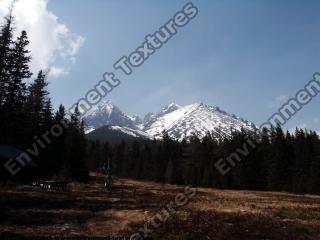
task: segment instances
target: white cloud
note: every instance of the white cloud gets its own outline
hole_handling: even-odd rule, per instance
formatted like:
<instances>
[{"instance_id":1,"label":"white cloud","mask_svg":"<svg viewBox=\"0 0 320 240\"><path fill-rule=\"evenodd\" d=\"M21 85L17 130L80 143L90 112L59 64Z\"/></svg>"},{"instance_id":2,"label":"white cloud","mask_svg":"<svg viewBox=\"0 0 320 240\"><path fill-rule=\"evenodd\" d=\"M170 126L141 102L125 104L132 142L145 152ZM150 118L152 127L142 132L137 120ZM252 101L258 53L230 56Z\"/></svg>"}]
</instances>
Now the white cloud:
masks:
<instances>
[{"instance_id":1,"label":"white cloud","mask_svg":"<svg viewBox=\"0 0 320 240\"><path fill-rule=\"evenodd\" d=\"M313 120L313 121L315 124L319 123L319 118L317 117L316 116Z\"/></svg>"},{"instance_id":2,"label":"white cloud","mask_svg":"<svg viewBox=\"0 0 320 240\"><path fill-rule=\"evenodd\" d=\"M53 66L50 68L49 75L50 76L55 77L59 77L59 76L68 74L68 73L64 68L60 67Z\"/></svg>"},{"instance_id":3,"label":"white cloud","mask_svg":"<svg viewBox=\"0 0 320 240\"><path fill-rule=\"evenodd\" d=\"M68 72L71 65L75 62L77 54L85 39L83 37L71 32L67 26L59 21L58 17L55 14L48 10L48 0L17 0L14 7L15 25L18 34L22 29L27 31L30 43L30 49L32 57L31 68L34 73L41 69L51 68L51 76L57 77ZM5 16L12 1L10 0L0 0L0 17ZM57 62L63 62L63 68L56 66Z\"/></svg>"}]
</instances>

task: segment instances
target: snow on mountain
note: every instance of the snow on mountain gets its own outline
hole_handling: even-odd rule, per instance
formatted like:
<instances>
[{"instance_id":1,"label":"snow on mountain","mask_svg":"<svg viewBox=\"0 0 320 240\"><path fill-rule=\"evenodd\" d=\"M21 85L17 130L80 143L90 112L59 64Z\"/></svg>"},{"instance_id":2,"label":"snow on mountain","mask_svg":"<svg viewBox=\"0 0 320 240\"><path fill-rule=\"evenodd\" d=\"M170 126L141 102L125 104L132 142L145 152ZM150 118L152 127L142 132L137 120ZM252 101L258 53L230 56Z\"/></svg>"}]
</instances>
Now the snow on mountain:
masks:
<instances>
[{"instance_id":1,"label":"snow on mountain","mask_svg":"<svg viewBox=\"0 0 320 240\"><path fill-rule=\"evenodd\" d=\"M139 140L137 141L144 140L150 140L154 138L152 138L144 132L126 127L120 126L113 126L107 125L109 126L104 126L97 129L87 134L86 135L87 138L94 141L96 140L113 142L114 143L118 143L122 141L123 140L130 141L128 142Z\"/></svg>"},{"instance_id":2,"label":"snow on mountain","mask_svg":"<svg viewBox=\"0 0 320 240\"><path fill-rule=\"evenodd\" d=\"M110 101L103 101L92 109L86 116L84 120L88 127L86 133L92 132L94 130L104 126L111 126L110 130L117 131L133 137L152 138L161 138L163 132L166 132L172 138L180 141L195 135L202 138L209 132L214 134L217 137L230 135L232 131L240 131L242 128L249 131L255 130L256 126L252 123L242 119L234 115L225 112L216 107L209 106L201 103L194 104L183 107L173 103L166 106L157 114L150 113L145 116L143 121L139 116L133 115L126 115Z\"/></svg>"},{"instance_id":3,"label":"snow on mountain","mask_svg":"<svg viewBox=\"0 0 320 240\"><path fill-rule=\"evenodd\" d=\"M180 141L191 136L195 135L202 139L208 132L214 133L217 137L220 135L227 136L231 134L231 131L240 131L242 127L247 130L254 130L255 128L254 124L222 111L218 107L213 107L200 103L194 104L184 107L177 107L176 110L163 114L159 117L150 121L143 130L150 135L160 139L164 130L172 138Z\"/></svg>"},{"instance_id":4,"label":"snow on mountain","mask_svg":"<svg viewBox=\"0 0 320 240\"><path fill-rule=\"evenodd\" d=\"M181 108L181 106L177 105L177 104L173 102L169 104L162 109L156 116L158 118L166 114L168 114Z\"/></svg>"},{"instance_id":5,"label":"snow on mountain","mask_svg":"<svg viewBox=\"0 0 320 240\"><path fill-rule=\"evenodd\" d=\"M142 124L142 120L137 116L133 116L124 114L121 110L110 101L108 100L103 100L105 101L101 101L98 105L93 106L93 107L86 115L83 119L87 126L87 131L91 131L100 127L110 125L115 125L127 127L134 129L137 129L138 124Z\"/></svg>"},{"instance_id":6,"label":"snow on mountain","mask_svg":"<svg viewBox=\"0 0 320 240\"><path fill-rule=\"evenodd\" d=\"M123 133L129 135L133 137L140 138L153 139L151 136L144 132L140 130L132 129L127 127L115 126L110 126L110 129L122 132Z\"/></svg>"},{"instance_id":7,"label":"snow on mountain","mask_svg":"<svg viewBox=\"0 0 320 240\"><path fill-rule=\"evenodd\" d=\"M144 121L144 128L146 128L148 126L152 125L153 122L158 121L156 120L163 116L179 109L182 106L177 105L177 104L173 102L167 105L163 108L161 110L158 114L149 113L145 116Z\"/></svg>"},{"instance_id":8,"label":"snow on mountain","mask_svg":"<svg viewBox=\"0 0 320 240\"><path fill-rule=\"evenodd\" d=\"M138 116L136 115L127 115L127 116L135 125L139 125L143 123L142 119Z\"/></svg>"},{"instance_id":9,"label":"snow on mountain","mask_svg":"<svg viewBox=\"0 0 320 240\"><path fill-rule=\"evenodd\" d=\"M85 134L89 134L91 132L95 130L95 128L90 127L86 127L85 130Z\"/></svg>"},{"instance_id":10,"label":"snow on mountain","mask_svg":"<svg viewBox=\"0 0 320 240\"><path fill-rule=\"evenodd\" d=\"M151 113L146 114L143 120L143 124L147 124L148 123L153 119L155 118L155 114L150 112Z\"/></svg>"}]
</instances>

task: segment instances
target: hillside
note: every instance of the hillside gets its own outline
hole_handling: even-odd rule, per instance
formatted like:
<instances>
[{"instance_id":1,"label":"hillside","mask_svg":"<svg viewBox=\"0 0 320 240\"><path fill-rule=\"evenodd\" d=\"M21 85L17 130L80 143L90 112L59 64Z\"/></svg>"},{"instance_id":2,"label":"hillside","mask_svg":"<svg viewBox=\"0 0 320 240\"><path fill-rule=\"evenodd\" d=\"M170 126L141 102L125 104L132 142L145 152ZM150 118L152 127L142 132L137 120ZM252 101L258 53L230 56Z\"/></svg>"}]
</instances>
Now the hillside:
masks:
<instances>
[{"instance_id":1,"label":"hillside","mask_svg":"<svg viewBox=\"0 0 320 240\"><path fill-rule=\"evenodd\" d=\"M72 184L72 191L67 193L49 191L45 192L41 191L8 189L0 188L0 237L9 236L13 239L23 236L33 237L37 236L46 237L90 237L129 236L142 226L146 220L162 211L163 207L175 199L179 193L185 193L184 187L123 179L114 179L115 189L110 193L103 190L103 176L93 174L91 184ZM156 228L149 228L152 232L153 239L185 239L239 240L248 239L252 240L265 239L274 240L299 239L320 239L320 197L308 195L303 196L283 193L240 191L224 191L212 189L198 188L195 194L185 206L174 206L176 213Z\"/></svg>"}]
</instances>

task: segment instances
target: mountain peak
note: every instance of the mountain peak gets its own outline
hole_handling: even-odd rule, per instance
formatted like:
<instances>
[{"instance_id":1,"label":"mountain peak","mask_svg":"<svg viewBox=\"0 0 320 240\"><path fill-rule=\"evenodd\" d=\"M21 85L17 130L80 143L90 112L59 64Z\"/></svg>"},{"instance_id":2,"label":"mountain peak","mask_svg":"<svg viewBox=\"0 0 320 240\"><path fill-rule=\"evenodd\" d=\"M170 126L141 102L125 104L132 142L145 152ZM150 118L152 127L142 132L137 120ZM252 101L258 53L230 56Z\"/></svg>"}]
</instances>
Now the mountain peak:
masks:
<instances>
[{"instance_id":1,"label":"mountain peak","mask_svg":"<svg viewBox=\"0 0 320 240\"><path fill-rule=\"evenodd\" d=\"M204 103L200 102L196 103L189 105L191 106L197 107L206 106Z\"/></svg>"},{"instance_id":2,"label":"mountain peak","mask_svg":"<svg viewBox=\"0 0 320 240\"><path fill-rule=\"evenodd\" d=\"M171 108L174 107L178 108L182 107L174 102L172 102L168 104L164 107L167 108Z\"/></svg>"},{"instance_id":3,"label":"mountain peak","mask_svg":"<svg viewBox=\"0 0 320 240\"><path fill-rule=\"evenodd\" d=\"M111 112L117 107L109 100L105 99L101 101L96 105L94 105L91 109L86 115L89 116L91 115L95 115L102 112L106 113L111 114Z\"/></svg>"},{"instance_id":4,"label":"mountain peak","mask_svg":"<svg viewBox=\"0 0 320 240\"><path fill-rule=\"evenodd\" d=\"M182 107L158 116L146 125L144 129L147 133L157 138L161 138L163 131L167 132L170 137L177 140L182 140L195 135L201 138L205 137L208 132L212 133L215 137L228 136L235 130L239 131L243 128L247 130L254 130L253 125L249 122L236 117L221 110L217 107L209 106L203 103L197 103Z\"/></svg>"},{"instance_id":5,"label":"mountain peak","mask_svg":"<svg viewBox=\"0 0 320 240\"><path fill-rule=\"evenodd\" d=\"M88 128L93 129L97 129L97 128L109 125L116 125L129 127L135 129L137 128L137 125L142 123L142 120L137 116L132 116L124 114L122 111L109 100L102 100L99 104L95 105L86 115L84 118L83 118Z\"/></svg>"},{"instance_id":6,"label":"mountain peak","mask_svg":"<svg viewBox=\"0 0 320 240\"><path fill-rule=\"evenodd\" d=\"M174 111L182 107L174 102L172 102L170 103L163 108L162 109L160 113L158 114L166 114Z\"/></svg>"},{"instance_id":7,"label":"mountain peak","mask_svg":"<svg viewBox=\"0 0 320 240\"><path fill-rule=\"evenodd\" d=\"M105 126L110 126L112 125L122 127L121 130L129 128L135 130L140 130L152 137L161 138L163 131L167 132L170 137L176 140L182 140L195 135L201 138L205 137L208 132L212 133L215 137L228 136L234 131L240 131L243 129L250 131L254 131L256 127L252 123L222 110L215 106L210 106L201 102L192 104L184 107L172 102L165 106L159 113L155 114L150 113L145 116L143 121L138 116L125 114L109 100L104 100L99 104L89 116L84 119L88 127L95 129Z\"/></svg>"}]
</instances>

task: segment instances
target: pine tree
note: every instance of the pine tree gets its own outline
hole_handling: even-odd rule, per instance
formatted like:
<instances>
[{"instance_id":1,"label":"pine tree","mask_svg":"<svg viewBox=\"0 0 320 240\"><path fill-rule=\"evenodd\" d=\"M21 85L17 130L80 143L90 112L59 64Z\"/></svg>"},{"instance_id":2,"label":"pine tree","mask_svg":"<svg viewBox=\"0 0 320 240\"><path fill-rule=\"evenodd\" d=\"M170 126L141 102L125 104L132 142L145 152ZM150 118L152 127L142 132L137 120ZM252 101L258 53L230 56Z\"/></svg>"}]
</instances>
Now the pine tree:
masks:
<instances>
[{"instance_id":1,"label":"pine tree","mask_svg":"<svg viewBox=\"0 0 320 240\"><path fill-rule=\"evenodd\" d=\"M270 190L274 190L279 191L283 190L283 187L286 182L288 174L288 170L289 166L285 155L286 147L286 143L285 136L280 126L276 126L278 127L271 129L272 156L271 156L269 161L268 184L268 189Z\"/></svg>"},{"instance_id":2,"label":"pine tree","mask_svg":"<svg viewBox=\"0 0 320 240\"><path fill-rule=\"evenodd\" d=\"M80 117L80 113L77 106L74 113L71 116L70 122L70 126L67 132L67 136L65 141L66 153L66 167L68 170L68 176L70 179L83 182L88 180L89 175L88 168L86 164L87 154L87 149L85 136L84 129L84 125L83 121L81 121Z\"/></svg>"},{"instance_id":3,"label":"pine tree","mask_svg":"<svg viewBox=\"0 0 320 240\"><path fill-rule=\"evenodd\" d=\"M43 129L45 130L49 130L53 123L53 110L51 100L50 98L49 98L45 100L43 108Z\"/></svg>"},{"instance_id":4,"label":"pine tree","mask_svg":"<svg viewBox=\"0 0 320 240\"><path fill-rule=\"evenodd\" d=\"M320 194L320 143L318 134L314 132L308 136L309 140L309 145L311 149L312 155L312 157L308 171L309 174L307 184L307 192L309 193L316 194Z\"/></svg>"},{"instance_id":5,"label":"pine tree","mask_svg":"<svg viewBox=\"0 0 320 240\"><path fill-rule=\"evenodd\" d=\"M13 112L21 111L23 102L25 101L26 90L26 86L23 80L29 79L32 75L29 69L29 65L31 58L27 49L29 43L26 32L22 30L21 36L17 40L14 45L13 50L11 54L10 64L11 68L9 72L10 74L10 78L7 89L6 105L8 105L8 109Z\"/></svg>"},{"instance_id":6,"label":"pine tree","mask_svg":"<svg viewBox=\"0 0 320 240\"><path fill-rule=\"evenodd\" d=\"M11 55L12 51L11 47L13 42L12 38L13 36L13 18L12 11L10 11L10 12L5 18L5 22L3 26L1 27L0 38L0 107L3 106L7 92L7 89L10 76L11 60Z\"/></svg>"},{"instance_id":7,"label":"pine tree","mask_svg":"<svg viewBox=\"0 0 320 240\"><path fill-rule=\"evenodd\" d=\"M270 152L270 143L269 138L270 138L268 129L264 128L262 131L263 133L261 137L261 139L257 149L255 157L257 162L257 169L257 173L256 190L266 190L267 188L267 175L269 166Z\"/></svg>"},{"instance_id":8,"label":"pine tree","mask_svg":"<svg viewBox=\"0 0 320 240\"><path fill-rule=\"evenodd\" d=\"M294 177L292 181L292 186L293 186L292 190L293 192L302 193L306 191L305 188L305 183L307 178L308 172L307 173L308 166L306 166L306 162L307 158L306 159L307 149L306 135L305 132L301 129L296 129L295 135L294 148L294 166L293 171Z\"/></svg>"},{"instance_id":9,"label":"pine tree","mask_svg":"<svg viewBox=\"0 0 320 240\"><path fill-rule=\"evenodd\" d=\"M47 121L50 121L49 117L50 113L52 117L52 113L48 112L51 111L51 103L49 97L49 93L47 89L48 84L47 81L47 74L40 70L37 77L31 85L29 86L28 91L27 100L25 108L25 111L29 113L29 125L31 132L31 134L36 135L40 134L47 130L48 125L51 124Z\"/></svg>"},{"instance_id":10,"label":"pine tree","mask_svg":"<svg viewBox=\"0 0 320 240\"><path fill-rule=\"evenodd\" d=\"M15 43L10 55L10 69L8 69L9 74L9 80L7 84L6 94L5 101L3 105L3 108L5 112L4 116L9 120L5 131L7 135L7 142L21 147L21 146L24 141L24 137L26 134L25 127L26 123L25 122L27 113L23 111L23 107L25 102L26 94L26 89L25 80L31 77L31 73L28 65L30 61L30 56L28 56L29 52L26 48L29 44L26 33L27 32L23 31L20 36Z\"/></svg>"},{"instance_id":11,"label":"pine tree","mask_svg":"<svg viewBox=\"0 0 320 240\"><path fill-rule=\"evenodd\" d=\"M10 140L8 139L9 135L8 128L6 125L8 122L8 112L4 108L5 99L7 95L8 84L10 79L11 57L12 50L11 47L13 42L12 38L13 32L13 20L12 11L10 11L9 15L5 17L5 22L0 31L0 133L1 131L0 138L0 143L6 143L8 144Z\"/></svg>"},{"instance_id":12,"label":"pine tree","mask_svg":"<svg viewBox=\"0 0 320 240\"><path fill-rule=\"evenodd\" d=\"M66 169L66 161L65 146L66 130L65 128L63 134L56 139L52 144L53 144L52 151L52 160L53 158L52 165L52 170L54 174L59 175L59 176L64 174L61 173L62 169ZM58 110L55 114L53 118L53 124L55 124L60 125L63 120L66 124L67 122L66 115L64 106L60 105Z\"/></svg>"}]
</instances>

